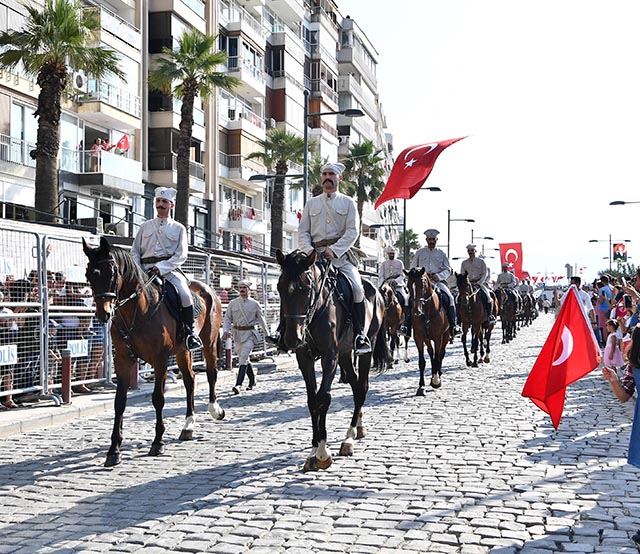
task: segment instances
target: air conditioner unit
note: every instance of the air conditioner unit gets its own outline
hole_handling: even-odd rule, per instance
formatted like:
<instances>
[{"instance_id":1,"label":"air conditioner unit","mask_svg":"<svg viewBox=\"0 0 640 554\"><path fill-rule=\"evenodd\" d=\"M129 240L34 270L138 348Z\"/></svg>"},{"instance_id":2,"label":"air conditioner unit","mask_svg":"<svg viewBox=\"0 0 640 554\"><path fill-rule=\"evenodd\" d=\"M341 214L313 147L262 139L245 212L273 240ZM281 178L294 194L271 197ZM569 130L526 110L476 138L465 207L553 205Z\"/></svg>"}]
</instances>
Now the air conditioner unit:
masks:
<instances>
[{"instance_id":1,"label":"air conditioner unit","mask_svg":"<svg viewBox=\"0 0 640 554\"><path fill-rule=\"evenodd\" d=\"M103 222L103 217L97 217L95 218L82 218L77 220L78 225L94 228L96 234L103 234L104 227Z\"/></svg>"},{"instance_id":2,"label":"air conditioner unit","mask_svg":"<svg viewBox=\"0 0 640 554\"><path fill-rule=\"evenodd\" d=\"M116 223L110 223L106 225L104 230L106 234L120 236L127 236L127 224L124 220Z\"/></svg>"},{"instance_id":3,"label":"air conditioner unit","mask_svg":"<svg viewBox=\"0 0 640 554\"><path fill-rule=\"evenodd\" d=\"M76 91L81 92L87 92L88 88L88 81L86 75L78 72L75 72L72 77L72 81L73 87Z\"/></svg>"}]
</instances>

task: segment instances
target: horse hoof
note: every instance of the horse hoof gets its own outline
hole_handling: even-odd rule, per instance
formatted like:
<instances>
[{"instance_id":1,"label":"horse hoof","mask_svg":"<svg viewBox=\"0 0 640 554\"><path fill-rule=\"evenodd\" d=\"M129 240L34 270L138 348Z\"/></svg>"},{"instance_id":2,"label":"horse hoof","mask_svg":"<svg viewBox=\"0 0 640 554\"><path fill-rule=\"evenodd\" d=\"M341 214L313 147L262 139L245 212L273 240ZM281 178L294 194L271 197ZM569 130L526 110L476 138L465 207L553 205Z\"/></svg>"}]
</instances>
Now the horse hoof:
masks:
<instances>
[{"instance_id":1,"label":"horse hoof","mask_svg":"<svg viewBox=\"0 0 640 554\"><path fill-rule=\"evenodd\" d=\"M399 363L399 360L394 360L393 365L394 363L394 365Z\"/></svg>"},{"instance_id":2,"label":"horse hoof","mask_svg":"<svg viewBox=\"0 0 640 554\"><path fill-rule=\"evenodd\" d=\"M366 427L364 426L357 426L356 431L356 439L361 439L365 437L366 435Z\"/></svg>"},{"instance_id":3,"label":"horse hoof","mask_svg":"<svg viewBox=\"0 0 640 554\"><path fill-rule=\"evenodd\" d=\"M486 364L490 363L490 359L487 355L487 357L485 357L483 361L485 362L483 363L488 363Z\"/></svg>"},{"instance_id":4,"label":"horse hoof","mask_svg":"<svg viewBox=\"0 0 640 554\"><path fill-rule=\"evenodd\" d=\"M161 444L153 443L148 455L151 456L159 456L163 454L164 452L164 446L165 445Z\"/></svg>"},{"instance_id":5,"label":"horse hoof","mask_svg":"<svg viewBox=\"0 0 640 554\"><path fill-rule=\"evenodd\" d=\"M323 460L321 460L316 457L315 456L316 461L315 462L317 469L324 470L328 468L332 465L333 461L332 457L330 455L327 459Z\"/></svg>"},{"instance_id":6,"label":"horse hoof","mask_svg":"<svg viewBox=\"0 0 640 554\"><path fill-rule=\"evenodd\" d=\"M468 361L466 361L467 368L468 367L472 367L473 364L472 363L469 359Z\"/></svg>"},{"instance_id":7,"label":"horse hoof","mask_svg":"<svg viewBox=\"0 0 640 554\"><path fill-rule=\"evenodd\" d=\"M344 442L341 446L339 453L340 456L353 456L354 451L353 444Z\"/></svg>"},{"instance_id":8,"label":"horse hoof","mask_svg":"<svg viewBox=\"0 0 640 554\"><path fill-rule=\"evenodd\" d=\"M114 454L112 454L108 455L106 460L104 464L104 467L112 467L117 465L121 463L121 455L118 453Z\"/></svg>"},{"instance_id":9,"label":"horse hoof","mask_svg":"<svg viewBox=\"0 0 640 554\"><path fill-rule=\"evenodd\" d=\"M436 388L436 389L441 387L441 381L438 377L437 379L431 379L431 384L432 388Z\"/></svg>"},{"instance_id":10,"label":"horse hoof","mask_svg":"<svg viewBox=\"0 0 640 554\"><path fill-rule=\"evenodd\" d=\"M303 467L303 472L317 471L318 469L315 456L312 456L307 458Z\"/></svg>"},{"instance_id":11,"label":"horse hoof","mask_svg":"<svg viewBox=\"0 0 640 554\"><path fill-rule=\"evenodd\" d=\"M193 431L191 430L185 430L183 429L179 437L180 442L181 441L188 441L193 440Z\"/></svg>"},{"instance_id":12,"label":"horse hoof","mask_svg":"<svg viewBox=\"0 0 640 554\"><path fill-rule=\"evenodd\" d=\"M471 364L471 368L472 367L476 368L479 367L477 362L475 362Z\"/></svg>"},{"instance_id":13,"label":"horse hoof","mask_svg":"<svg viewBox=\"0 0 640 554\"><path fill-rule=\"evenodd\" d=\"M425 396L425 392L423 387L419 387L416 393L416 396Z\"/></svg>"}]
</instances>

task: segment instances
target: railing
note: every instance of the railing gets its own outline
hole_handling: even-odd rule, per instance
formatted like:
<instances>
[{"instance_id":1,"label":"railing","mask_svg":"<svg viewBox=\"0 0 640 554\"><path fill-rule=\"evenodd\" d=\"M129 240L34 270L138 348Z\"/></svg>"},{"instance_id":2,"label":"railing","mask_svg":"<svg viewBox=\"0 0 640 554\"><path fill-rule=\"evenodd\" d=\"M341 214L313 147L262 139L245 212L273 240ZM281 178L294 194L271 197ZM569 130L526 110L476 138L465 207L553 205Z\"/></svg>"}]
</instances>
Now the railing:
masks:
<instances>
[{"instance_id":1,"label":"railing","mask_svg":"<svg viewBox=\"0 0 640 554\"><path fill-rule=\"evenodd\" d=\"M140 31L134 26L114 13L100 6L99 11L100 26L102 30L108 33L117 39L122 41L139 51L142 45L142 39ZM90 10L98 8L87 8Z\"/></svg>"},{"instance_id":2,"label":"railing","mask_svg":"<svg viewBox=\"0 0 640 554\"><path fill-rule=\"evenodd\" d=\"M326 96L330 99L336 104L338 103L338 93L331 88L330 88L328 84L320 79L311 80L311 92L320 92L324 96Z\"/></svg>"},{"instance_id":3,"label":"railing","mask_svg":"<svg viewBox=\"0 0 640 554\"><path fill-rule=\"evenodd\" d=\"M231 221L240 221L244 218L259 221L264 221L263 212L255 207L244 204L244 205L235 206L228 208L221 203L221 208L220 215L224 216Z\"/></svg>"},{"instance_id":4,"label":"railing","mask_svg":"<svg viewBox=\"0 0 640 554\"><path fill-rule=\"evenodd\" d=\"M99 173L119 177L123 177L131 181L140 181L142 177L141 168L141 163L124 155L120 155L113 152L102 150L78 150L62 147L60 169L76 174L91 173Z\"/></svg>"},{"instance_id":5,"label":"railing","mask_svg":"<svg viewBox=\"0 0 640 554\"><path fill-rule=\"evenodd\" d=\"M226 24L236 22L240 22L245 23L251 27L257 33L262 36L263 34L263 28L261 23L253 18L246 9L231 1L232 2L221 2L219 11L221 23Z\"/></svg>"},{"instance_id":6,"label":"railing","mask_svg":"<svg viewBox=\"0 0 640 554\"><path fill-rule=\"evenodd\" d=\"M30 151L35 148L35 144L22 140L17 139L0 133L0 159L1 161L14 163L31 167L35 167L36 163L36 160L31 158Z\"/></svg>"},{"instance_id":7,"label":"railing","mask_svg":"<svg viewBox=\"0 0 640 554\"><path fill-rule=\"evenodd\" d=\"M171 153L167 153L163 154L153 154L149 155L149 170L177 170L177 154ZM204 180L205 174L204 165L194 161L189 161L189 175L199 180Z\"/></svg>"},{"instance_id":8,"label":"railing","mask_svg":"<svg viewBox=\"0 0 640 554\"><path fill-rule=\"evenodd\" d=\"M138 118L141 118L141 102L140 97L135 95L112 84L102 80L89 79L87 93L80 93L77 100L81 103L98 101L103 102Z\"/></svg>"},{"instance_id":9,"label":"railing","mask_svg":"<svg viewBox=\"0 0 640 554\"><path fill-rule=\"evenodd\" d=\"M181 0L186 6L203 19L205 19L205 4L200 0Z\"/></svg>"},{"instance_id":10,"label":"railing","mask_svg":"<svg viewBox=\"0 0 640 554\"><path fill-rule=\"evenodd\" d=\"M241 70L248 71L253 78L264 83L265 79L265 74L263 70L252 64L249 59L238 56L230 56L227 65L229 72L235 72Z\"/></svg>"}]
</instances>

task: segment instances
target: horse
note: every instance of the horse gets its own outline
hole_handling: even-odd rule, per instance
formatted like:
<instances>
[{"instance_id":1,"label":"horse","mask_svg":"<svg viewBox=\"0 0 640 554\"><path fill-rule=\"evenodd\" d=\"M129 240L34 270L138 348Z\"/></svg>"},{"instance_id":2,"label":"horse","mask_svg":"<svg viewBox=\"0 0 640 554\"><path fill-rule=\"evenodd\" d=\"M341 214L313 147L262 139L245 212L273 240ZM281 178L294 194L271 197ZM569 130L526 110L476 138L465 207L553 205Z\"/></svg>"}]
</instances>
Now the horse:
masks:
<instances>
[{"instance_id":1,"label":"horse","mask_svg":"<svg viewBox=\"0 0 640 554\"><path fill-rule=\"evenodd\" d=\"M390 284L385 281L379 289L385 303L384 328L389 341L392 362L396 364L399 360L400 342L400 336L397 331L404 320L404 310L394 290ZM409 362L408 348L409 336L404 336L404 361Z\"/></svg>"},{"instance_id":2,"label":"horse","mask_svg":"<svg viewBox=\"0 0 640 554\"><path fill-rule=\"evenodd\" d=\"M424 350L426 344L431 363L431 378L430 385L434 388L441 388L442 364L451 333L445 307L424 268L413 268L405 273L408 278L408 286L410 293L411 319L415 343L418 349L420 374L419 386L415 396L424 396L425 381L424 376L425 365Z\"/></svg>"},{"instance_id":3,"label":"horse","mask_svg":"<svg viewBox=\"0 0 640 554\"><path fill-rule=\"evenodd\" d=\"M304 379L307 393L307 402L312 424L312 449L303 466L303 472L327 469L333 462L333 457L327 443L326 417L331 401L331 388L338 363L344 377L352 388L354 408L349 426L339 452L341 456L353 456L355 440L362 438L367 434L363 423L363 407L369 387L369 375L373 359L374 368L384 369L390 357L382 328L384 315L384 302L378 290L367 281L363 279L368 325L364 326L374 352L357 356L357 368L354 367L353 336L351 321L350 299L345 299L339 280L345 278L328 265L321 267L317 264L317 255L315 251L309 254L296 250L286 255L278 249L275 257L282 270L277 285L281 300L281 314L284 324L283 334L284 342L288 349L295 351L297 362ZM319 389L316 382L315 362L319 357L321 363L322 375Z\"/></svg>"},{"instance_id":4,"label":"horse","mask_svg":"<svg viewBox=\"0 0 640 554\"><path fill-rule=\"evenodd\" d=\"M480 296L481 292L479 288L474 288L468 277L467 271L461 274L455 273L458 292L458 311L462 324L462 342L467 367L478 367L478 362L490 363L490 339L494 324L488 321L489 315L486 310L485 303ZM471 361L467 347L467 332L471 328L471 354L473 354L473 361ZM496 312L498 311L497 300L492 296L491 301L496 304Z\"/></svg>"},{"instance_id":5,"label":"horse","mask_svg":"<svg viewBox=\"0 0 640 554\"><path fill-rule=\"evenodd\" d=\"M169 356L174 355L181 372L186 392L186 419L179 440L192 440L195 425L194 404L194 387L195 379L190 351L186 349L182 325L173 317L162 290L154 278L149 279L127 251L111 245L103 236L97 248L92 248L83 240L83 248L88 260L86 278L92 289L97 319L103 323L111 322L111 336L114 348L114 364L117 386L114 405L115 414L110 446L104 466L111 467L121 463L122 428L128 388L136 385L138 358L148 362L154 369L154 386L152 400L156 415L155 436L149 452L149 456L158 456L164 453L163 435L165 430L162 414L165 401L165 386ZM209 390L208 411L215 420L222 420L226 414L216 399L217 360L221 345L219 335L222 317L221 301L213 290L204 283L193 280L190 284L196 315L194 326L202 340Z\"/></svg>"},{"instance_id":6,"label":"horse","mask_svg":"<svg viewBox=\"0 0 640 554\"><path fill-rule=\"evenodd\" d=\"M501 321L502 333L502 344L508 343L516 337L517 331L517 302L514 296L505 289L500 287L499 287L494 291L498 300L499 309L499 313Z\"/></svg>"}]
</instances>

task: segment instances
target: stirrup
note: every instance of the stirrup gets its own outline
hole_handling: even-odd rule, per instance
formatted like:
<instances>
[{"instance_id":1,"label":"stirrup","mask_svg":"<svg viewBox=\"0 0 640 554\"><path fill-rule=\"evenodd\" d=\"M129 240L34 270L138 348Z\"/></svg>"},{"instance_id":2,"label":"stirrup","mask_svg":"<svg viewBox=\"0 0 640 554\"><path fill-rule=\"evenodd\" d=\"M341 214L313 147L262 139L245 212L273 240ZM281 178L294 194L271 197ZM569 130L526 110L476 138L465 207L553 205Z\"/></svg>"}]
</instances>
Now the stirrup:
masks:
<instances>
[{"instance_id":1,"label":"stirrup","mask_svg":"<svg viewBox=\"0 0 640 554\"><path fill-rule=\"evenodd\" d=\"M197 335L191 334L186 337L186 345L187 349L191 351L203 348L203 344L200 338Z\"/></svg>"},{"instance_id":2,"label":"stirrup","mask_svg":"<svg viewBox=\"0 0 640 554\"><path fill-rule=\"evenodd\" d=\"M408 329L405 325L401 325L398 329L398 334L404 337L408 337L409 335Z\"/></svg>"},{"instance_id":3,"label":"stirrup","mask_svg":"<svg viewBox=\"0 0 640 554\"><path fill-rule=\"evenodd\" d=\"M356 355L361 355L371 353L371 345L369 340L366 336L362 335L358 335L354 342L354 348Z\"/></svg>"}]
</instances>

